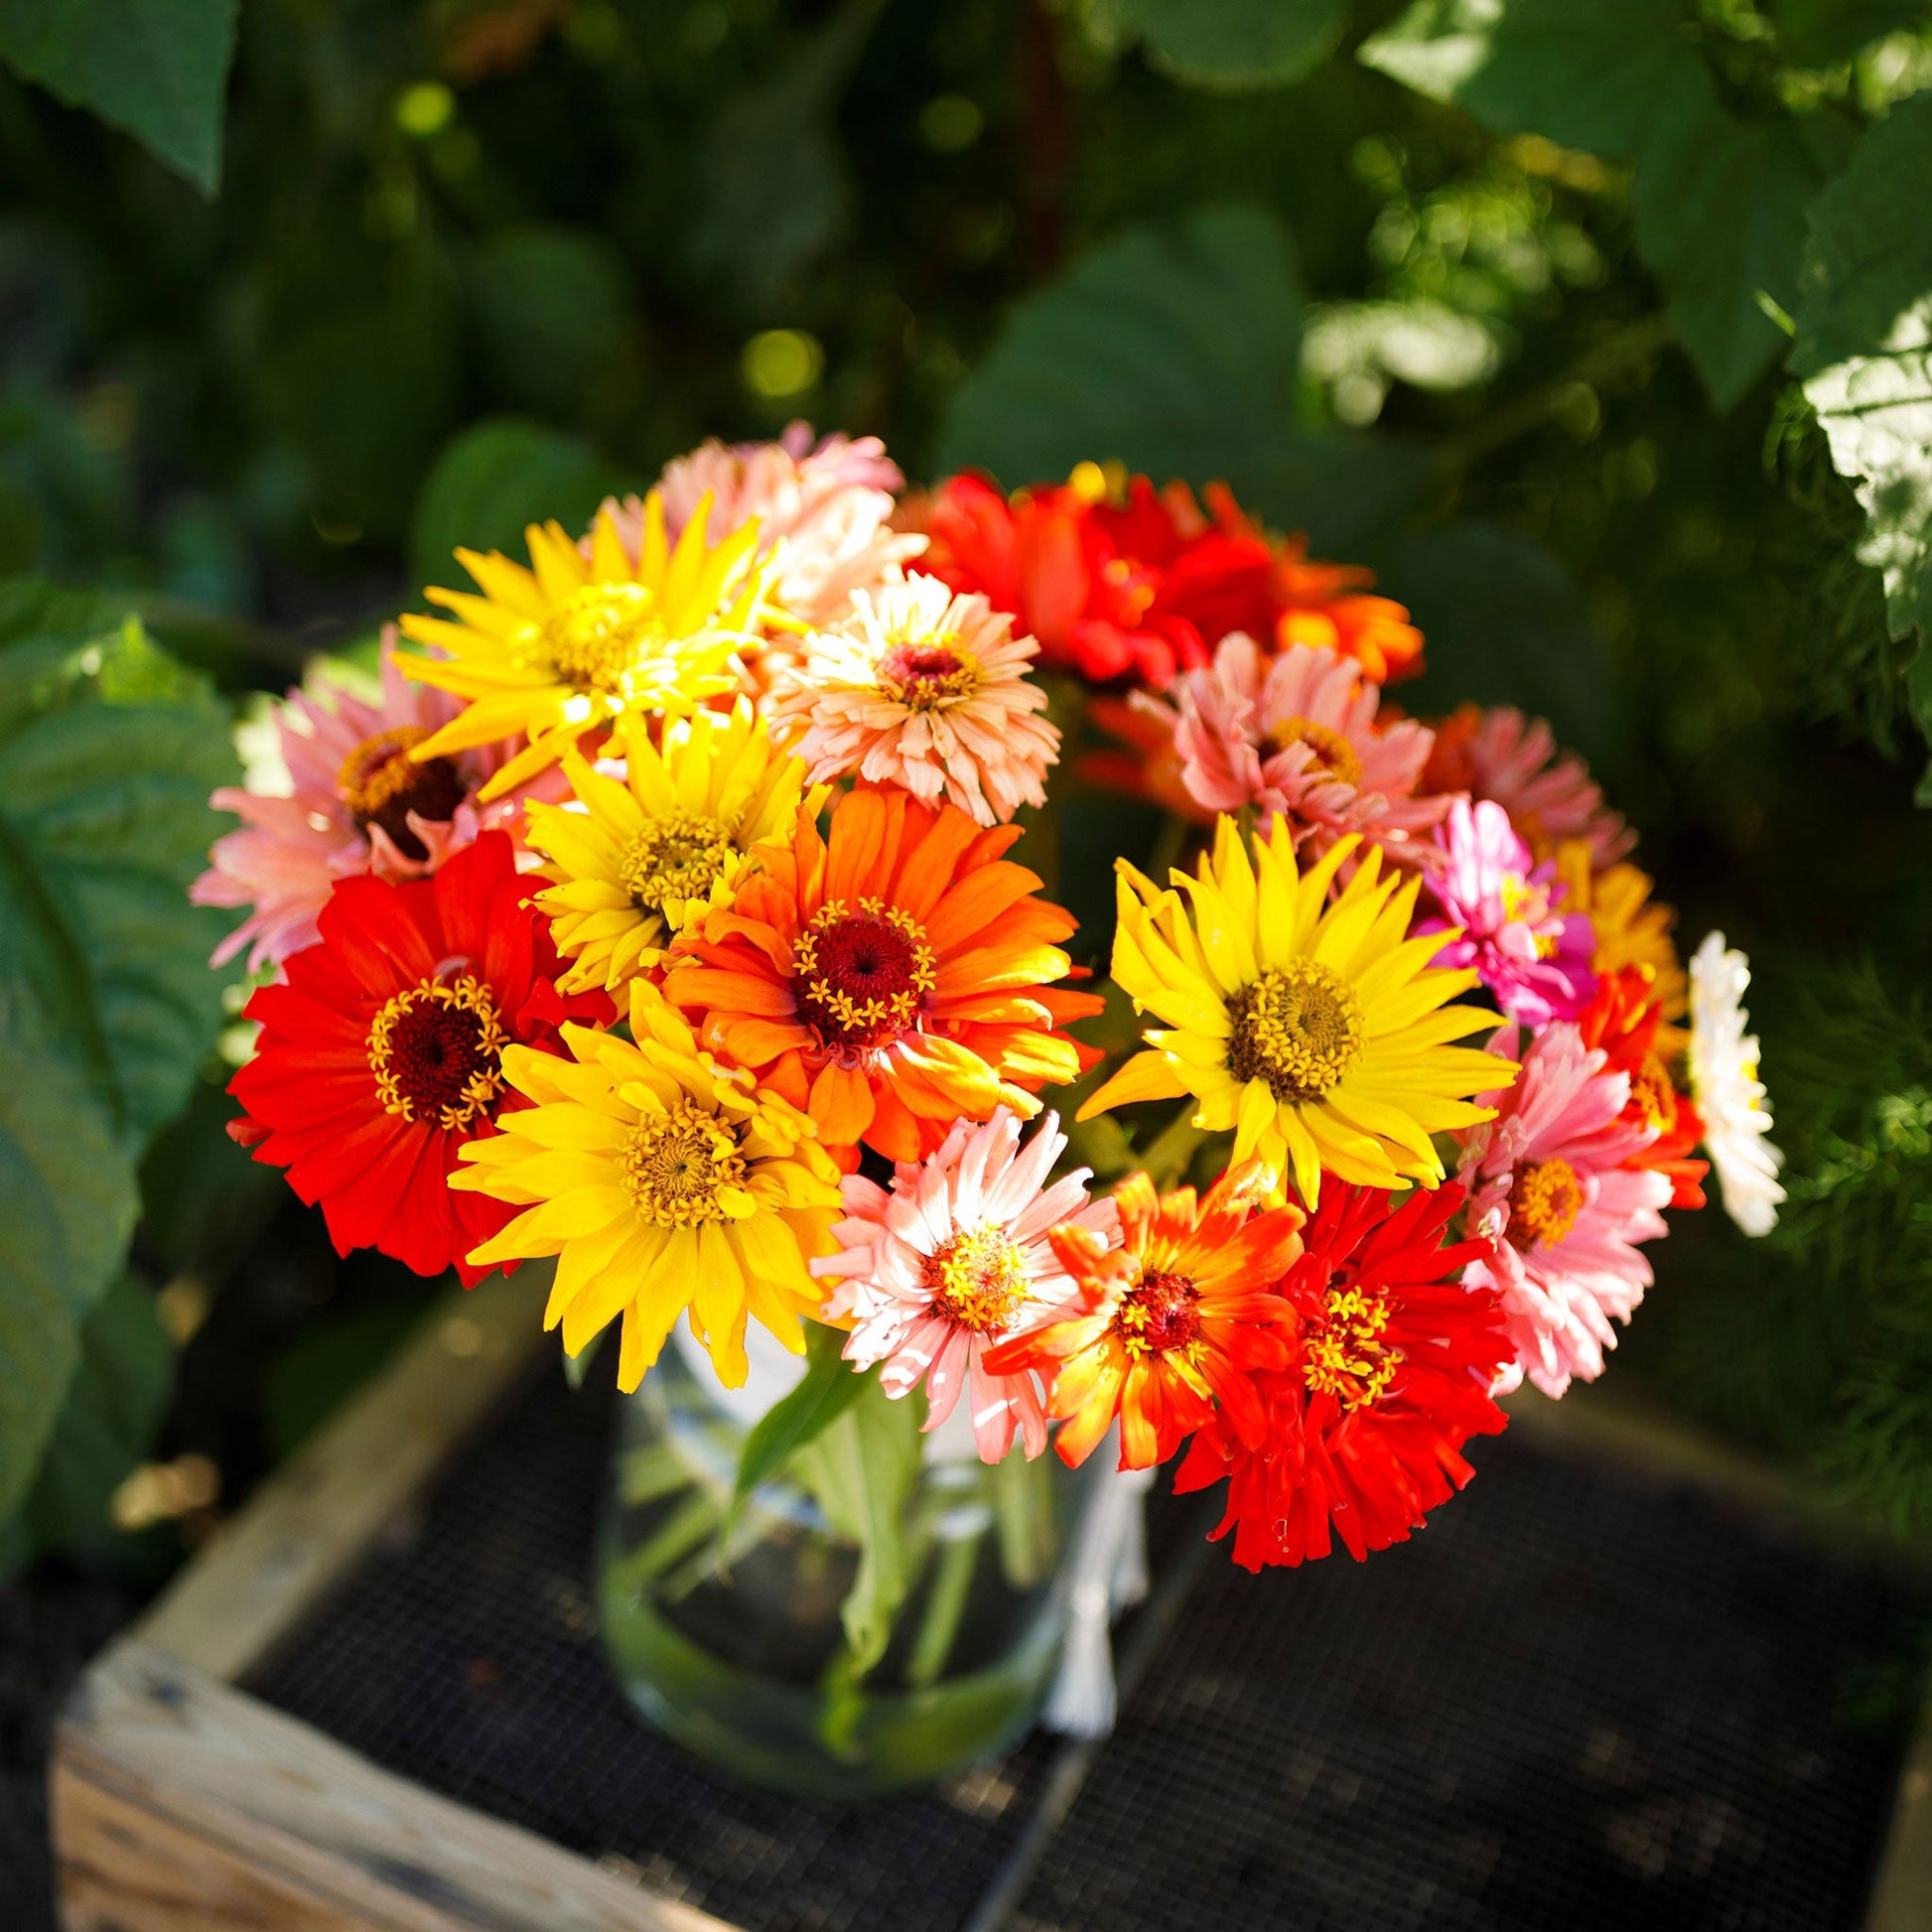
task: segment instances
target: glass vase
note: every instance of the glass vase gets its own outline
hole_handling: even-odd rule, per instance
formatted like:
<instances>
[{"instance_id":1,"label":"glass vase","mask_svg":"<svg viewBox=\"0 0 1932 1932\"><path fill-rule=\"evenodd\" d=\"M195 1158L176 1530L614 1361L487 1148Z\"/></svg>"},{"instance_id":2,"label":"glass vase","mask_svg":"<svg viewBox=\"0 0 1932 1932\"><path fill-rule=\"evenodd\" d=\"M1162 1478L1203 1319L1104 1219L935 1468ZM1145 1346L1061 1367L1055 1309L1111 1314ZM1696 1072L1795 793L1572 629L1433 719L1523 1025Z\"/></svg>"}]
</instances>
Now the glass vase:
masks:
<instances>
[{"instance_id":1,"label":"glass vase","mask_svg":"<svg viewBox=\"0 0 1932 1932\"><path fill-rule=\"evenodd\" d=\"M598 1560L602 1638L619 1682L646 1720L715 1766L759 1786L812 1798L861 1799L942 1778L1012 1743L1040 1708L1058 1662L1068 1614L1064 1560L1091 1478L1065 1469L1050 1451L1030 1464L1018 1449L995 1468L974 1457L962 1400L954 1428L918 1436L923 1396L889 1403L873 1378L858 1402L730 1517L729 1504L747 1431L795 1381L798 1366L772 1346L754 1349L748 1388L725 1392L697 1350L668 1347L636 1395L623 1399Z\"/></svg>"}]
</instances>

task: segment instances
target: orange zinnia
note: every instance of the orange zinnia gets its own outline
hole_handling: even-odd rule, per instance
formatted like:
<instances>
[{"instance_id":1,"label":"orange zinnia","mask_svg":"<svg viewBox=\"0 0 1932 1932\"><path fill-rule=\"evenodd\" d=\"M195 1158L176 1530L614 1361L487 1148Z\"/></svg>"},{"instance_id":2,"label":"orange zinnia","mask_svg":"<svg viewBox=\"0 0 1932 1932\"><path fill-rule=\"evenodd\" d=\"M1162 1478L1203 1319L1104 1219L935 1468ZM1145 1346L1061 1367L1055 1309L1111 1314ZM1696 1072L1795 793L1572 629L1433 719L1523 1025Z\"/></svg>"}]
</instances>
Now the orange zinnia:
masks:
<instances>
[{"instance_id":1,"label":"orange zinnia","mask_svg":"<svg viewBox=\"0 0 1932 1932\"><path fill-rule=\"evenodd\" d=\"M666 996L693 1014L706 1041L812 1116L829 1146L865 1144L894 1161L913 1161L935 1148L956 1120L988 1120L1003 1103L1024 1118L1038 1112L1037 1089L1071 1080L1099 1055L1060 1032L1065 1023L1101 1011L1100 999L1050 987L1072 969L1059 945L1077 925L1065 910L1033 896L1041 880L1001 856L1021 834L1014 826L983 828L949 802L930 808L899 792L858 790L838 803L826 839L808 807L799 810L793 842L759 848L760 869L739 889L733 905L680 938L665 985Z\"/></svg>"},{"instance_id":2,"label":"orange zinnia","mask_svg":"<svg viewBox=\"0 0 1932 1932\"><path fill-rule=\"evenodd\" d=\"M1273 1174L1259 1162L1224 1172L1202 1200L1187 1186L1160 1199L1146 1173L1131 1174L1115 1191L1124 1241L1117 1248L1072 1222L1054 1229L1047 1238L1080 1294L1068 1312L999 1344L986 1354L987 1367L1002 1375L1036 1369L1048 1383L1047 1414L1063 1424L1055 1446L1065 1463L1078 1467L1120 1416L1120 1467L1148 1467L1168 1459L1183 1439L1213 1419L1216 1404L1233 1439L1258 1449L1269 1425L1254 1376L1287 1365L1291 1305L1273 1290L1301 1252L1302 1211L1289 1206L1253 1211L1272 1186Z\"/></svg>"}]
</instances>

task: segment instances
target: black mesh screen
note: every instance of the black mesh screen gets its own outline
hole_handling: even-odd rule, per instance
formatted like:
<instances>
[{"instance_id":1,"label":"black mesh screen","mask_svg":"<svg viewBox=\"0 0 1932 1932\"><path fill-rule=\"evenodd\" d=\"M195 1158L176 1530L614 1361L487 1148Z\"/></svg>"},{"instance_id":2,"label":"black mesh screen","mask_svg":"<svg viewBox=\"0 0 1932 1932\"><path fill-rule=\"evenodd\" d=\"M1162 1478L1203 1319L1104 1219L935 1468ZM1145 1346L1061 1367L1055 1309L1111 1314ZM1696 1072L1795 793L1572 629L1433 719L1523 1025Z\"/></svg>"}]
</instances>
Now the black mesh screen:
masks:
<instances>
[{"instance_id":1,"label":"black mesh screen","mask_svg":"<svg viewBox=\"0 0 1932 1932\"><path fill-rule=\"evenodd\" d=\"M1027 1883L1011 1922L1034 1932L1293 1927L1298 1932L1709 1928L1711 1932L1830 1932L1857 1926L1888 1815L1904 1700L1874 1717L1869 1689L1900 1656L1921 1606L1898 1585L1846 1570L1703 1499L1568 1465L1510 1438L1478 1446L1479 1478L1420 1539L1358 1567L1344 1559L1252 1580L1213 1555ZM418 1522L398 1530L250 1689L398 1773L589 1855L754 1932L957 1932L1013 1854L1062 1747L1041 1737L936 1793L849 1811L732 1789L642 1726L607 1677L593 1629L588 1562L609 1428L609 1397L568 1394L547 1371L459 1461ZM1156 1542L1173 1541L1180 1515L1165 1504Z\"/></svg>"}]
</instances>

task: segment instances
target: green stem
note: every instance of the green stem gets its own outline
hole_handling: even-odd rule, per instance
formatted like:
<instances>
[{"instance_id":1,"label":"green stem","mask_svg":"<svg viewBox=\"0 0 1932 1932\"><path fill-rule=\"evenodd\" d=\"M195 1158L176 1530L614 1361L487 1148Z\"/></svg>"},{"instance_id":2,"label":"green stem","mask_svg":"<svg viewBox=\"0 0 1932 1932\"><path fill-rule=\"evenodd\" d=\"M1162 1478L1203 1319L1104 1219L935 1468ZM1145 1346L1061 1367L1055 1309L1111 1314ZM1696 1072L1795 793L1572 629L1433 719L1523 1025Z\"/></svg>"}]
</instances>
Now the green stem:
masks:
<instances>
[{"instance_id":1,"label":"green stem","mask_svg":"<svg viewBox=\"0 0 1932 1932\"><path fill-rule=\"evenodd\" d=\"M1184 1101L1173 1120L1146 1150L1142 1165L1159 1189L1165 1191L1178 1182L1197 1149L1206 1138L1206 1131L1192 1124L1196 1103L1191 1099Z\"/></svg>"},{"instance_id":2,"label":"green stem","mask_svg":"<svg viewBox=\"0 0 1932 1932\"><path fill-rule=\"evenodd\" d=\"M943 1673L959 1629L984 1535L984 1531L944 1544L906 1671L908 1682L922 1688L934 1683Z\"/></svg>"}]
</instances>

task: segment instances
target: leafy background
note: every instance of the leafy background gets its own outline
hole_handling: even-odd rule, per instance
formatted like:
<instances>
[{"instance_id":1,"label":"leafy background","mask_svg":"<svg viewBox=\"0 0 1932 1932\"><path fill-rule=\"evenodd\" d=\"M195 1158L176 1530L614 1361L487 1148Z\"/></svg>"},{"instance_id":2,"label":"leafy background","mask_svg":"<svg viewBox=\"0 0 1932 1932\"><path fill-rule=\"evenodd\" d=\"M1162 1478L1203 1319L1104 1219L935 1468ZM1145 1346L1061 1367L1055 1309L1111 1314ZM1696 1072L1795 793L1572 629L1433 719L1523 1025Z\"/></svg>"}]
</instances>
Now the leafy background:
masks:
<instances>
[{"instance_id":1,"label":"leafy background","mask_svg":"<svg viewBox=\"0 0 1932 1932\"><path fill-rule=\"evenodd\" d=\"M1744 946L1793 1199L1776 1235L1746 1244L1716 1213L1677 1224L1617 1379L1813 1470L1911 1534L1932 1523L1932 823L1919 811L1932 677L1932 32L1899 0L16 0L0 19L0 1504L7 1616L92 1629L154 1585L417 1318L426 1291L381 1262L338 1263L312 1220L223 1138L222 1042L238 998L202 964L222 923L180 897L218 822L205 795L235 771L225 727L325 650L353 656L463 541L511 547L530 514L576 516L707 434L770 435L792 416L884 436L915 479L971 462L1017 484L1092 456L1234 486L1256 510L1377 570L1429 631L1433 670L1409 703L1514 698L1548 714L1631 813L1690 941L1715 923Z\"/></svg>"}]
</instances>

